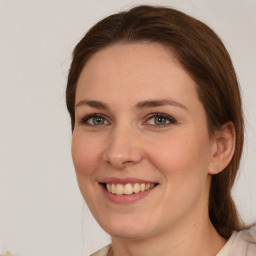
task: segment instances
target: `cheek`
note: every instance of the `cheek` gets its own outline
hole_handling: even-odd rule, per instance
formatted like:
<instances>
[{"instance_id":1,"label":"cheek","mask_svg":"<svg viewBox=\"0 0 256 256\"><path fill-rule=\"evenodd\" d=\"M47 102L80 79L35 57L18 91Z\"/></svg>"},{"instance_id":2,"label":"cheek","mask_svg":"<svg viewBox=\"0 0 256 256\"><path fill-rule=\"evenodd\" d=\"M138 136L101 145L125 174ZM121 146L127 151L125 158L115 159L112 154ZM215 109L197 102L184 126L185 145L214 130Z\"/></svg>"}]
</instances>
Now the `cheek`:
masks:
<instances>
[{"instance_id":1,"label":"cheek","mask_svg":"<svg viewBox=\"0 0 256 256\"><path fill-rule=\"evenodd\" d=\"M182 136L172 136L156 143L155 144L150 153L148 152L149 157L154 165L159 170L174 189L181 186L185 187L189 183L197 182L201 176L204 180L207 175L208 166L210 157L210 149L209 145L208 136L195 136L183 134Z\"/></svg>"},{"instance_id":2,"label":"cheek","mask_svg":"<svg viewBox=\"0 0 256 256\"><path fill-rule=\"evenodd\" d=\"M99 143L93 139L93 144L91 139L84 136L80 136L79 134L74 133L72 139L72 155L73 161L78 178L80 177L78 176L92 176L99 163L100 158L101 154L101 150L100 143Z\"/></svg>"},{"instance_id":3,"label":"cheek","mask_svg":"<svg viewBox=\"0 0 256 256\"><path fill-rule=\"evenodd\" d=\"M97 172L98 167L100 163L101 155L102 143L96 143L95 139L92 139L77 132L76 134L74 131L72 139L72 156L77 178L77 181L82 195L90 209L94 212L94 205L97 199L97 195L95 191L97 191L98 183L96 178Z\"/></svg>"}]
</instances>

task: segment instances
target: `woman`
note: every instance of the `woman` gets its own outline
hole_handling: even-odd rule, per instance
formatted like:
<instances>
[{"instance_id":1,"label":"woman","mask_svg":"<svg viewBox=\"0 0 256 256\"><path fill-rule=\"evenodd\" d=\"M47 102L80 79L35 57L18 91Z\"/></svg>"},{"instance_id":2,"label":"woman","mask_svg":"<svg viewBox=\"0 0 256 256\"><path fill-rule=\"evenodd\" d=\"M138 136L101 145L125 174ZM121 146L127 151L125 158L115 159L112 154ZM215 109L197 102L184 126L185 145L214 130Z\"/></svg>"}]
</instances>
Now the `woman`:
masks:
<instances>
[{"instance_id":1,"label":"woman","mask_svg":"<svg viewBox=\"0 0 256 256\"><path fill-rule=\"evenodd\" d=\"M176 10L161 7L139 6L128 11L109 16L94 26L78 44L74 50L67 86L66 97L68 110L71 117L73 137L72 142L72 155L78 182L82 195L95 218L104 230L111 235L112 243L93 255L191 255L256 255L255 229L245 229L237 213L231 194L231 190L238 170L243 144L243 118L239 88L235 72L228 53L217 35L208 27L199 21Z\"/></svg>"}]
</instances>

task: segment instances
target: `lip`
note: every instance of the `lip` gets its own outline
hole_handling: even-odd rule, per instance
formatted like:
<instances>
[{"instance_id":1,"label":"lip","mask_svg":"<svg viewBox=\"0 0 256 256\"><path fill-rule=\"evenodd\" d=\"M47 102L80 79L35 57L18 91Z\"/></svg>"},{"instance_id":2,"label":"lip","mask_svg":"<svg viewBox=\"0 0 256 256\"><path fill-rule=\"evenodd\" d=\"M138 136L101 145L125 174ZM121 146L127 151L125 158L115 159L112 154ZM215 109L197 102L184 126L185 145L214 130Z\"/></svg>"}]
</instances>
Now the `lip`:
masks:
<instances>
[{"instance_id":1,"label":"lip","mask_svg":"<svg viewBox=\"0 0 256 256\"><path fill-rule=\"evenodd\" d=\"M124 178L110 177L106 177L108 178L104 178L98 181L100 183L104 183L121 184L126 184L131 183L129 184L142 183L149 183L160 184L158 183L160 182L147 180L135 178Z\"/></svg>"},{"instance_id":2,"label":"lip","mask_svg":"<svg viewBox=\"0 0 256 256\"><path fill-rule=\"evenodd\" d=\"M138 184L145 183L153 183L159 185L159 183L154 181L145 180L134 178L122 178L122 179L114 177L109 177L103 179L99 181L99 184L105 197L111 202L117 204L130 204L138 201L146 197L155 190L157 186L155 186L147 190L129 195L124 194L120 195L109 193L105 186L105 183L120 184L125 184L129 183L131 184L140 183Z\"/></svg>"}]
</instances>

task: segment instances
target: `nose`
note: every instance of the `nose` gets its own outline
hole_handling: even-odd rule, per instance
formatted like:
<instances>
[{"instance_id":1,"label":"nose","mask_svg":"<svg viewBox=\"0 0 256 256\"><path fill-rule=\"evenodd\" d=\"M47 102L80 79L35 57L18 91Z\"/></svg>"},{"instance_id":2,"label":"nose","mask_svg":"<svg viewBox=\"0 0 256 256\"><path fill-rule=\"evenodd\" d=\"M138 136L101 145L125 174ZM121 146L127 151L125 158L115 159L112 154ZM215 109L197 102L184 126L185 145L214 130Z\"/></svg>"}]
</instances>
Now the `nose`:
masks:
<instances>
[{"instance_id":1,"label":"nose","mask_svg":"<svg viewBox=\"0 0 256 256\"><path fill-rule=\"evenodd\" d=\"M113 167L117 169L122 169L129 166L139 163L143 158L143 154L142 149L139 138L139 134L132 130L127 127L117 127L111 131L111 133L107 139L107 144L103 154L103 160L109 164Z\"/></svg>"}]
</instances>

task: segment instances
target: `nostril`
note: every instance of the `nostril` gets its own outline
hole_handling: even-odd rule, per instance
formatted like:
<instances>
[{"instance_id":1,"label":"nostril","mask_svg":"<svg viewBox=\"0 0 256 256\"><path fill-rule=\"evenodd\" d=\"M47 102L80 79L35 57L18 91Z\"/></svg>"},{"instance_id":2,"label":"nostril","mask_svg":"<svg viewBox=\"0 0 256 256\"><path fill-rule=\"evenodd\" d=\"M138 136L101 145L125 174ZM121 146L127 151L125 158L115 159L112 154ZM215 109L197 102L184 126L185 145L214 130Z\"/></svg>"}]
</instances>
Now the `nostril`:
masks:
<instances>
[{"instance_id":1,"label":"nostril","mask_svg":"<svg viewBox=\"0 0 256 256\"><path fill-rule=\"evenodd\" d=\"M121 164L122 166L126 166L134 163L132 162L134 161L126 161Z\"/></svg>"}]
</instances>

